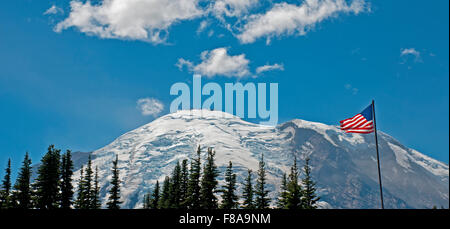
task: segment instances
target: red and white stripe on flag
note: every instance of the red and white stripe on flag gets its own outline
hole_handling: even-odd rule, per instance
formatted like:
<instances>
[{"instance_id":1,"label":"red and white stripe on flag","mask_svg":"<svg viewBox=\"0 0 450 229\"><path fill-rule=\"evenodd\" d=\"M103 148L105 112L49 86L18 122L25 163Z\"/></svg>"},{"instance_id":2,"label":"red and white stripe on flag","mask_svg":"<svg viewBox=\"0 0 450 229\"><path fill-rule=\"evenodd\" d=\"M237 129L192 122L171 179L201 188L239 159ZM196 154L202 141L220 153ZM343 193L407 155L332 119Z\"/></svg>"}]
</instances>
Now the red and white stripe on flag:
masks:
<instances>
[{"instance_id":1,"label":"red and white stripe on flag","mask_svg":"<svg viewBox=\"0 0 450 229\"><path fill-rule=\"evenodd\" d=\"M350 118L340 121L340 124L341 130L347 131L345 132L349 133L362 133L360 134L372 133L374 130L374 128L372 116L372 108L373 107L369 106L362 112Z\"/></svg>"}]
</instances>

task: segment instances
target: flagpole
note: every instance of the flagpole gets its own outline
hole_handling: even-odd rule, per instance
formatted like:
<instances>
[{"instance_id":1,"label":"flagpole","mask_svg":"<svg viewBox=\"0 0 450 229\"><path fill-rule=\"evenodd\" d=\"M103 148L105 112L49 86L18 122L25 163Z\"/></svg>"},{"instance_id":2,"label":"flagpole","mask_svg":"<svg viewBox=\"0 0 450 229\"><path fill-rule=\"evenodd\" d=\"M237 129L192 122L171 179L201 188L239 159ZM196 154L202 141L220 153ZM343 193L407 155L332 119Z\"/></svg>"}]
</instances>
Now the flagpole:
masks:
<instances>
[{"instance_id":1,"label":"flagpole","mask_svg":"<svg viewBox=\"0 0 450 229\"><path fill-rule=\"evenodd\" d=\"M378 171L379 185L380 190L381 204L381 208L384 209L383 195L382 188L381 174L380 170L379 153L378 147L377 130L376 126L375 111L374 100L372 100L372 111L374 123L375 137L376 148L377 158Z\"/></svg>"}]
</instances>

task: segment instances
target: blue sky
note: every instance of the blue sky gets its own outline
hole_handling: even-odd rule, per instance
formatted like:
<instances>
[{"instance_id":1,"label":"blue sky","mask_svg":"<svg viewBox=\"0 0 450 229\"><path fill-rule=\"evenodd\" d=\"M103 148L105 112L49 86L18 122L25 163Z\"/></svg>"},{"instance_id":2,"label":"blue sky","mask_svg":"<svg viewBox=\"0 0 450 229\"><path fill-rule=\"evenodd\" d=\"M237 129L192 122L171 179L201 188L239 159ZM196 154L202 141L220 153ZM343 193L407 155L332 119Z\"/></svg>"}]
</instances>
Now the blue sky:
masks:
<instances>
[{"instance_id":1,"label":"blue sky","mask_svg":"<svg viewBox=\"0 0 450 229\"><path fill-rule=\"evenodd\" d=\"M29 151L34 162L39 161L49 144L55 144L59 148L77 151L91 151L106 145L122 134L169 112L169 104L175 97L169 95L170 86L176 82L191 82L193 72L204 73L203 65L221 49L223 61L231 61L236 69L213 69L210 78L204 78L203 82L279 82L279 123L296 118L338 125L338 121L352 116L362 110L375 98L378 128L396 138L405 145L444 162L449 162L449 2L443 0L428 2L407 0L385 1L358 0L352 1L332 0L306 3L299 0L282 1L246 0L247 5L234 5L221 8L205 0L192 0L194 8L184 5L166 9L167 4L157 5L161 16L145 12L146 7L132 6L114 16L103 1L84 2L63 1L21 0L4 2L0 10L0 90L0 168L4 168L8 158L12 158L14 168L19 167L25 152ZM143 98L153 98L165 107L143 115L136 102ZM264 24L264 17L282 11L280 18L278 25ZM282 10L298 10L302 8L311 10L310 15L290 15ZM257 73L256 69L265 65L274 67L271 71ZM327 14L314 14L314 7L325 7ZM79 12L89 12L90 20L85 21ZM181 70L177 65L181 58L186 61ZM137 10L144 8L144 14L132 12ZM141 19L150 23L139 26Z\"/></svg>"}]
</instances>

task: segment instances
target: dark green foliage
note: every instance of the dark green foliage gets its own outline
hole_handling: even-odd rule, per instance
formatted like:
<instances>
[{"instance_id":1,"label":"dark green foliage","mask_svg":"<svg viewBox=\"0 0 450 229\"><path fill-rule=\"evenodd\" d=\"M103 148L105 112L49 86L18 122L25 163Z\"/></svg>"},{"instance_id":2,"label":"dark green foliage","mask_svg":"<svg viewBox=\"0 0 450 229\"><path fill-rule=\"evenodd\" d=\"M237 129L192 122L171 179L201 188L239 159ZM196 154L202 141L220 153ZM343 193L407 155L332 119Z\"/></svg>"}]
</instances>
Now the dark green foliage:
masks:
<instances>
[{"instance_id":1,"label":"dark green foliage","mask_svg":"<svg viewBox=\"0 0 450 229\"><path fill-rule=\"evenodd\" d=\"M182 161L181 175L180 188L180 197L181 195L180 204L180 208L185 209L187 208L187 205L186 205L188 197L188 191L189 179L188 160L186 159Z\"/></svg>"},{"instance_id":2,"label":"dark green foliage","mask_svg":"<svg viewBox=\"0 0 450 229\"><path fill-rule=\"evenodd\" d=\"M100 189L98 182L98 167L96 167L95 172L94 179L94 183L91 202L90 207L91 205L91 209L100 209L101 207L100 199L99 195Z\"/></svg>"},{"instance_id":3,"label":"dark green foliage","mask_svg":"<svg viewBox=\"0 0 450 229\"><path fill-rule=\"evenodd\" d=\"M151 193L149 192L144 195L143 204L143 208L146 209L152 209L150 208L151 202Z\"/></svg>"},{"instance_id":4,"label":"dark green foliage","mask_svg":"<svg viewBox=\"0 0 450 229\"><path fill-rule=\"evenodd\" d=\"M214 160L215 152L210 148L208 148L207 157L204 167L204 172L201 180L200 201L200 208L205 209L218 209L217 197L215 195L216 191L217 192L216 188L218 183L217 179L218 173L217 167L215 164L215 158Z\"/></svg>"},{"instance_id":5,"label":"dark green foliage","mask_svg":"<svg viewBox=\"0 0 450 229\"><path fill-rule=\"evenodd\" d=\"M299 173L296 161L296 158L294 158L294 163L292 167L291 166L291 171L289 175L287 186L287 199L286 203L285 208L290 209L301 209L302 207L302 193L300 184L298 183L299 177Z\"/></svg>"},{"instance_id":6,"label":"dark green foliage","mask_svg":"<svg viewBox=\"0 0 450 229\"><path fill-rule=\"evenodd\" d=\"M60 168L60 150L54 148L54 145L50 145L48 148L48 152L44 155L41 161L41 166L39 167L38 174L35 185L36 193L36 207L40 209L53 209L59 206Z\"/></svg>"},{"instance_id":7,"label":"dark green foliage","mask_svg":"<svg viewBox=\"0 0 450 229\"><path fill-rule=\"evenodd\" d=\"M116 154L116 158L113 162L113 166L112 171L113 174L111 183L112 187L109 191L109 196L107 204L109 210L110 209L120 209L120 204L122 203L120 200L120 182L118 166L118 157Z\"/></svg>"},{"instance_id":8,"label":"dark green foliage","mask_svg":"<svg viewBox=\"0 0 450 229\"><path fill-rule=\"evenodd\" d=\"M185 206L186 206L190 209L199 209L200 207L200 187L201 165L201 151L200 146L198 146L197 153L197 157L191 160L191 166L189 176L188 189L188 193Z\"/></svg>"},{"instance_id":9,"label":"dark green foliage","mask_svg":"<svg viewBox=\"0 0 450 229\"><path fill-rule=\"evenodd\" d=\"M75 208L80 209L99 209L101 206L99 195L100 189L98 182L98 168L95 169L95 175L92 169L92 162L90 154L89 157L88 162L85 169L83 169L83 165L80 170L80 178L78 183L78 187L77 198L75 202ZM113 182L114 180L114 173L113 175ZM114 190L114 184L113 187Z\"/></svg>"},{"instance_id":10,"label":"dark green foliage","mask_svg":"<svg viewBox=\"0 0 450 229\"><path fill-rule=\"evenodd\" d=\"M179 163L178 161L172 173L172 177L170 178L169 195L169 208L173 208L177 209L180 208L181 198L181 189L180 191L181 183L181 167Z\"/></svg>"},{"instance_id":11,"label":"dark green foliage","mask_svg":"<svg viewBox=\"0 0 450 229\"><path fill-rule=\"evenodd\" d=\"M318 200L319 201L320 197L317 196L316 191L316 186L315 188L316 183L312 180L311 173L311 168L309 164L310 159L306 157L305 163L303 168L304 178L302 179L303 191L303 202L303 208L306 209L313 209L317 208L316 204Z\"/></svg>"},{"instance_id":12,"label":"dark green foliage","mask_svg":"<svg viewBox=\"0 0 450 229\"><path fill-rule=\"evenodd\" d=\"M77 198L75 202L75 208L80 209L86 209L88 204L87 205L85 194L85 189L84 187L85 185L83 173L84 173L84 169L82 165L80 169L80 177L78 183Z\"/></svg>"},{"instance_id":13,"label":"dark green foliage","mask_svg":"<svg viewBox=\"0 0 450 229\"><path fill-rule=\"evenodd\" d=\"M288 189L287 185L288 183L286 174L284 172L281 185L281 190L280 195L278 199L277 206L280 209L285 209L287 205L288 193Z\"/></svg>"},{"instance_id":14,"label":"dark green foliage","mask_svg":"<svg viewBox=\"0 0 450 229\"><path fill-rule=\"evenodd\" d=\"M149 207L152 209L157 209L159 208L158 204L160 199L160 188L159 181L156 181L156 182L153 193L152 194L150 203Z\"/></svg>"},{"instance_id":15,"label":"dark green foliage","mask_svg":"<svg viewBox=\"0 0 450 229\"><path fill-rule=\"evenodd\" d=\"M270 198L269 200L268 195L269 191L266 188L266 173L265 168L264 155L262 155L259 163L258 176L256 184L255 193L255 205L256 209L265 209L269 208L270 202Z\"/></svg>"},{"instance_id":16,"label":"dark green foliage","mask_svg":"<svg viewBox=\"0 0 450 229\"><path fill-rule=\"evenodd\" d=\"M159 185L159 181L156 181L155 188L154 186L153 192L150 192L150 191L146 194L144 195L143 208L146 209L157 209L159 208L158 203L160 200L160 196L159 192L160 188Z\"/></svg>"},{"instance_id":17,"label":"dark green foliage","mask_svg":"<svg viewBox=\"0 0 450 229\"><path fill-rule=\"evenodd\" d=\"M86 204L85 208L87 209L91 209L94 207L93 200L93 190L94 192L93 183L93 175L92 164L91 155L89 155L87 167L86 167L84 175L84 193L83 195L85 199L84 203Z\"/></svg>"},{"instance_id":18,"label":"dark green foliage","mask_svg":"<svg viewBox=\"0 0 450 229\"><path fill-rule=\"evenodd\" d=\"M158 202L158 208L161 209L165 209L169 208L170 204L170 177L166 176L164 182L163 181L162 193L160 198Z\"/></svg>"},{"instance_id":19,"label":"dark green foliage","mask_svg":"<svg viewBox=\"0 0 450 229\"><path fill-rule=\"evenodd\" d=\"M71 208L73 196L74 193L72 183L73 167L73 163L71 157L71 151L67 150L65 154L62 155L61 168L61 197L60 204L61 208L66 209L67 209Z\"/></svg>"},{"instance_id":20,"label":"dark green foliage","mask_svg":"<svg viewBox=\"0 0 450 229\"><path fill-rule=\"evenodd\" d=\"M5 174L4 178L2 182L2 186L0 192L0 209L3 209L10 208L11 190L11 161L9 158L8 161L7 166L5 170Z\"/></svg>"},{"instance_id":21,"label":"dark green foliage","mask_svg":"<svg viewBox=\"0 0 450 229\"><path fill-rule=\"evenodd\" d=\"M253 194L254 196L254 193L252 181L252 170L249 169L248 172L247 179L246 177L246 182L244 186L243 195L243 199L244 199L243 203L241 207L244 209L253 209L255 208Z\"/></svg>"},{"instance_id":22,"label":"dark green foliage","mask_svg":"<svg viewBox=\"0 0 450 229\"><path fill-rule=\"evenodd\" d=\"M223 188L222 193L222 202L220 207L223 209L233 209L237 208L238 204L238 197L235 193L236 189L236 174L233 173L232 168L232 163L233 162L229 161L229 165L227 168L225 176L225 185L221 188Z\"/></svg>"},{"instance_id":23,"label":"dark green foliage","mask_svg":"<svg viewBox=\"0 0 450 229\"><path fill-rule=\"evenodd\" d=\"M32 194L30 182L31 174L32 173L31 168L31 163L32 163L30 158L28 152L27 152L24 158L21 169L20 170L14 186L14 191L13 195L14 205L15 208L26 209L28 209L32 207Z\"/></svg>"}]
</instances>

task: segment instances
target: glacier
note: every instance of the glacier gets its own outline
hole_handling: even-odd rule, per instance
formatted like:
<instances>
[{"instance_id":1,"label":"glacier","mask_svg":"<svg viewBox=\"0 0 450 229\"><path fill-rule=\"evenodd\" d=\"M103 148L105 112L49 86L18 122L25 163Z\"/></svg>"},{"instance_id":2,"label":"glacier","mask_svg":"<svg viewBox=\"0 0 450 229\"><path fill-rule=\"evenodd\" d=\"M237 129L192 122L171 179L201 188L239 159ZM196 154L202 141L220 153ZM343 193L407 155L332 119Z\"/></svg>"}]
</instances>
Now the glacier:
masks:
<instances>
[{"instance_id":1,"label":"glacier","mask_svg":"<svg viewBox=\"0 0 450 229\"><path fill-rule=\"evenodd\" d=\"M373 133L368 135L345 133L336 126L296 119L274 126L264 126L245 121L236 116L221 111L201 110L183 110L160 117L149 123L122 135L106 146L90 153L74 153L75 162L74 185L79 177L79 167L86 163L88 155L92 155L92 165L99 168L100 197L105 207L110 186L112 161L118 154L121 184L122 208L141 208L144 194L151 190L158 179L161 183L165 176L169 175L176 163L194 156L199 144L205 157L207 147L212 147L216 152L216 163L220 172L219 185L223 184L225 169L229 161L233 161L233 166L239 184L243 184L247 169L253 169L255 178L260 157L263 153L266 164L269 188L273 206L278 195L281 178L284 172L288 173L295 157L301 167L306 157L310 158L313 179L317 182L318 193L321 197L320 208L352 208L363 209L380 207L380 200L375 146ZM449 166L403 145L391 136L378 131L381 169L385 208L430 208L434 206L449 208ZM238 185L239 194L243 185Z\"/></svg>"}]
</instances>

